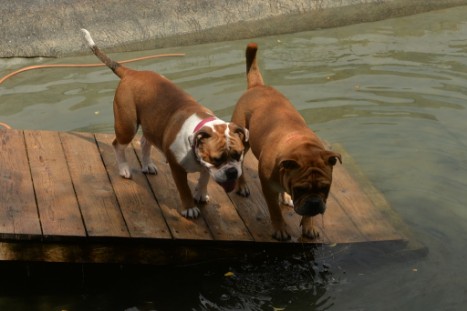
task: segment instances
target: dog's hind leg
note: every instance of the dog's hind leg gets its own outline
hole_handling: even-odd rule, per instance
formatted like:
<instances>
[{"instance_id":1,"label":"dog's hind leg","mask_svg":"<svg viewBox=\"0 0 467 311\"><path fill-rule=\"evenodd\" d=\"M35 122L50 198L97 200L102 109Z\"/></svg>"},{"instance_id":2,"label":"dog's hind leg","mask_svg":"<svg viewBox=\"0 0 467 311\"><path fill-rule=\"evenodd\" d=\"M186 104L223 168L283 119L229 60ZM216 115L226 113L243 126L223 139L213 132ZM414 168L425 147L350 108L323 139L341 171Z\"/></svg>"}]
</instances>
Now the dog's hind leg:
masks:
<instances>
[{"instance_id":1,"label":"dog's hind leg","mask_svg":"<svg viewBox=\"0 0 467 311\"><path fill-rule=\"evenodd\" d=\"M119 174L125 178L131 178L131 171L125 155L125 149L132 141L138 129L136 109L129 94L131 94L131 90L124 91L127 88L125 84L120 83L119 87L117 88L113 106L114 114L114 124L116 139L112 142L115 151L119 169Z\"/></svg>"},{"instance_id":2,"label":"dog's hind leg","mask_svg":"<svg viewBox=\"0 0 467 311\"><path fill-rule=\"evenodd\" d=\"M114 148L118 165L120 177L121 176L125 178L131 178L131 171L126 158L125 151L128 144L122 144L118 143L117 139L115 139L112 144Z\"/></svg>"},{"instance_id":3,"label":"dog's hind leg","mask_svg":"<svg viewBox=\"0 0 467 311\"><path fill-rule=\"evenodd\" d=\"M142 150L142 171L143 173L152 174L157 174L157 168L155 164L153 163L150 155L151 147L151 143L143 136L140 141Z\"/></svg>"}]
</instances>

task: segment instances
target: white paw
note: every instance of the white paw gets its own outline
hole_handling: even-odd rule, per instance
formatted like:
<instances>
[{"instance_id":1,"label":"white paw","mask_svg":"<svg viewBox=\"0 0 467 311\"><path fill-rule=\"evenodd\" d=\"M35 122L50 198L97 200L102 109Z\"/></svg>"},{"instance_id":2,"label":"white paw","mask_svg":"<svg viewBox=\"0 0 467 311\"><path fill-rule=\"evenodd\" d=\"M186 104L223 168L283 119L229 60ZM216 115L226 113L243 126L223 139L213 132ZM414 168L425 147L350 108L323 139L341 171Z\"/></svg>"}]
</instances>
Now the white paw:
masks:
<instances>
[{"instance_id":1,"label":"white paw","mask_svg":"<svg viewBox=\"0 0 467 311\"><path fill-rule=\"evenodd\" d=\"M157 174L157 168L155 164L154 163L150 163L142 167L142 172L146 174Z\"/></svg>"},{"instance_id":2,"label":"white paw","mask_svg":"<svg viewBox=\"0 0 467 311\"><path fill-rule=\"evenodd\" d=\"M194 208L190 208L181 212L182 215L187 218L194 218L192 219L198 218L199 214L200 216L200 211L198 207L192 207Z\"/></svg>"},{"instance_id":3,"label":"white paw","mask_svg":"<svg viewBox=\"0 0 467 311\"><path fill-rule=\"evenodd\" d=\"M131 171L129 166L128 163L124 162L126 163L119 164L119 172L120 176L121 176L128 179L131 178Z\"/></svg>"},{"instance_id":4,"label":"white paw","mask_svg":"<svg viewBox=\"0 0 467 311\"><path fill-rule=\"evenodd\" d=\"M195 192L193 197L195 201L195 202L202 203L207 203L210 201L210 197L209 196L205 191L201 191L197 189L195 189Z\"/></svg>"},{"instance_id":5,"label":"white paw","mask_svg":"<svg viewBox=\"0 0 467 311\"><path fill-rule=\"evenodd\" d=\"M291 197L288 193L283 192L280 196L280 203L282 203L284 205L292 207L294 206L293 201Z\"/></svg>"}]
</instances>

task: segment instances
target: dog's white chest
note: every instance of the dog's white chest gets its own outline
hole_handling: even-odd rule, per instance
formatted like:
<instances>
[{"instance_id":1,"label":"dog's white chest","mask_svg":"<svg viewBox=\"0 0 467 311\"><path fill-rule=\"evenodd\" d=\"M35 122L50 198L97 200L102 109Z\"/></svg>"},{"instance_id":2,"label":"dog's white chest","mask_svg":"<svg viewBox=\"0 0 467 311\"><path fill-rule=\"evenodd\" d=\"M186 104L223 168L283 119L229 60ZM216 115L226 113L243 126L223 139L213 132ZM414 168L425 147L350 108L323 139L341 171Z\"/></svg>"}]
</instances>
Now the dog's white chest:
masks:
<instances>
[{"instance_id":1,"label":"dog's white chest","mask_svg":"<svg viewBox=\"0 0 467 311\"><path fill-rule=\"evenodd\" d=\"M170 149L172 153L175 157L178 163L188 172L196 172L201 170L202 166L197 161L193 152L191 143L189 139L193 132L195 127L203 120L195 114L194 114L186 119L172 144L170 145Z\"/></svg>"}]
</instances>

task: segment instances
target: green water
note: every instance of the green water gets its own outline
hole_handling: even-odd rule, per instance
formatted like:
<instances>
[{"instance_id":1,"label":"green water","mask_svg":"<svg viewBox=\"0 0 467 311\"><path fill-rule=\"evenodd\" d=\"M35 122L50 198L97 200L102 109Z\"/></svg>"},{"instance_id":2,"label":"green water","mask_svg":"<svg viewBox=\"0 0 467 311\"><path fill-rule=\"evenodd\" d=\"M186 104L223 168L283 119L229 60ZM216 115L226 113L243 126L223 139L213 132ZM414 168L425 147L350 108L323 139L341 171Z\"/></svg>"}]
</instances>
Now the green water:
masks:
<instances>
[{"instance_id":1,"label":"green water","mask_svg":"<svg viewBox=\"0 0 467 311\"><path fill-rule=\"evenodd\" d=\"M254 39L260 46L260 64L265 80L282 91L305 117L311 127L325 140L342 145L372 182L379 189L427 250L425 255L388 254L355 246L344 252L318 248L313 254L296 253L277 258L265 256L258 261L247 259L187 266L104 274L104 279L89 278L89 273L77 273L77 278L61 278L56 274L51 282L48 275L20 270L22 281L0 293L0 310L273 310L278 307L287 310L464 310L467 300L467 267L465 263L467 239L467 155L467 6L414 16L339 28ZM45 69L20 74L0 85L0 120L16 128L113 132L112 99L118 80L107 68L93 69ZM245 88L244 49L248 41L235 41L174 49L112 55L115 59L125 59L154 53L185 52L186 57L133 63L132 68L158 71L174 81L222 118L229 119L234 104ZM38 62L96 62L95 57L52 60L1 60L0 76L22 66ZM236 277L227 279L223 274L233 271Z\"/></svg>"}]
</instances>

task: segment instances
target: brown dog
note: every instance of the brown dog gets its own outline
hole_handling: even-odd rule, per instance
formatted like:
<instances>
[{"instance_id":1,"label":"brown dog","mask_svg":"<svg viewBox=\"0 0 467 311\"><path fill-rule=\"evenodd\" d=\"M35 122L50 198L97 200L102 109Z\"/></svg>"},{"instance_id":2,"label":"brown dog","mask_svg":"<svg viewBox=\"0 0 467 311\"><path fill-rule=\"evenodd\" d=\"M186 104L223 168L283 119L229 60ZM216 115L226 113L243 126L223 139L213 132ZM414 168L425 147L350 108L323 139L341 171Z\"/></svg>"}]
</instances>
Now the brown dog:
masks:
<instances>
[{"instance_id":1,"label":"brown dog","mask_svg":"<svg viewBox=\"0 0 467 311\"><path fill-rule=\"evenodd\" d=\"M182 215L189 218L197 218L200 211L193 201L208 202L207 187L210 176L228 192L234 189L238 178L242 173L242 163L245 150L244 145L248 139L248 130L216 118L212 112L198 103L190 96L163 76L149 71L136 71L125 67L107 57L96 45L87 30L82 29L87 43L95 55L115 73L121 80L116 90L114 102L115 133L116 137L113 143L119 168L120 175L130 179L131 173L125 155L125 148L131 142L140 125L143 131L142 146L142 172L154 174L158 171L150 156L150 149L153 144L165 154L182 202ZM199 180L193 197L187 181L187 172L200 172Z\"/></svg>"},{"instance_id":2,"label":"brown dog","mask_svg":"<svg viewBox=\"0 0 467 311\"><path fill-rule=\"evenodd\" d=\"M246 57L248 89L237 102L231 121L247 128L250 133L249 145L259 162L258 171L263 191L268 207L274 231L273 237L279 240L290 239L281 211L279 201L279 193L282 198L288 197L283 193L289 193L292 200L288 204L293 205L296 213L303 216L302 221L302 231L305 236L315 238L318 234L312 224L311 217L320 214L324 213L332 179L332 169L338 159L341 163L341 155L325 149L319 138L308 127L304 119L284 95L273 88L264 85L262 76L257 65L256 59L257 45L251 42L246 48ZM238 194L245 196L250 194L243 175L239 181Z\"/></svg>"}]
</instances>

